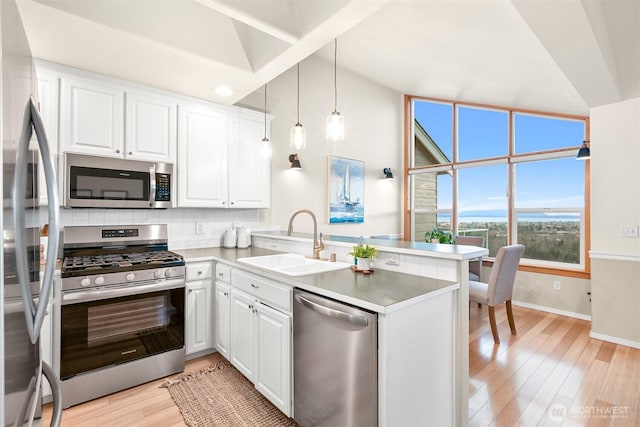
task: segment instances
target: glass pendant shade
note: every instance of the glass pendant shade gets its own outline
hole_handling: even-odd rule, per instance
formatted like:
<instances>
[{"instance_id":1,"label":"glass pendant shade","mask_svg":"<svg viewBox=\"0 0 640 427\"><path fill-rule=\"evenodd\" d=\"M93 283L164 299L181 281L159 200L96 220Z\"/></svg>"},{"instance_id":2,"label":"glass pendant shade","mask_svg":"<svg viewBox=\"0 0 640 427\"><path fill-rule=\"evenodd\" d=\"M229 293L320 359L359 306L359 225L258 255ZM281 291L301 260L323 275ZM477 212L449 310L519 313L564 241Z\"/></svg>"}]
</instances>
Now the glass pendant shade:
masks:
<instances>
[{"instance_id":1,"label":"glass pendant shade","mask_svg":"<svg viewBox=\"0 0 640 427\"><path fill-rule=\"evenodd\" d=\"M265 137L265 138L262 139L261 144L261 154L264 159L271 159L272 155L272 145L269 139Z\"/></svg>"},{"instance_id":2,"label":"glass pendant shade","mask_svg":"<svg viewBox=\"0 0 640 427\"><path fill-rule=\"evenodd\" d=\"M291 128L290 143L291 148L298 150L304 149L306 146L306 132L304 127L298 122Z\"/></svg>"},{"instance_id":3,"label":"glass pendant shade","mask_svg":"<svg viewBox=\"0 0 640 427\"><path fill-rule=\"evenodd\" d=\"M339 112L333 111L327 118L326 138L330 142L342 142L344 139L344 116L341 116Z\"/></svg>"}]
</instances>

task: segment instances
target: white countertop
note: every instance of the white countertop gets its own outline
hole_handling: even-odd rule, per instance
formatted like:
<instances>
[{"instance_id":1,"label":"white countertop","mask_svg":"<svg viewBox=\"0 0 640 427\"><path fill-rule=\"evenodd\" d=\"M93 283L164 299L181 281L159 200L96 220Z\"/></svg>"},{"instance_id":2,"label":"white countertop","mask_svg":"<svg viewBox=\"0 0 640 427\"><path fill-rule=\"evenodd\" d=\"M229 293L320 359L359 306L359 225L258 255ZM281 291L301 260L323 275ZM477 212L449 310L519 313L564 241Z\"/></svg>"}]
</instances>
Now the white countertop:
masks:
<instances>
[{"instance_id":1,"label":"white countertop","mask_svg":"<svg viewBox=\"0 0 640 427\"><path fill-rule=\"evenodd\" d=\"M363 243L371 245L375 245L378 249L386 252L407 254L445 259L460 260L478 258L489 254L488 249L474 246L442 244L437 244L422 242L415 242L399 240L362 238ZM287 231L277 230L275 231L255 231L251 234L256 237L275 238L281 240L285 240L311 242L313 238L313 233L302 233L294 232L291 236L287 236ZM357 237L333 235L327 235L323 234L323 240L328 243L350 247L354 246L360 242L361 238Z\"/></svg>"},{"instance_id":2,"label":"white countertop","mask_svg":"<svg viewBox=\"0 0 640 427\"><path fill-rule=\"evenodd\" d=\"M237 268L252 272L286 284L313 292L380 313L388 313L423 300L460 288L458 283L378 269L369 275L354 272L348 269L304 276L293 277L251 267L237 263L236 259L242 257L258 256L275 254L280 252L267 249L250 247L245 249L213 247L197 249L173 250L183 256L187 262L212 261L223 262Z\"/></svg>"}]
</instances>

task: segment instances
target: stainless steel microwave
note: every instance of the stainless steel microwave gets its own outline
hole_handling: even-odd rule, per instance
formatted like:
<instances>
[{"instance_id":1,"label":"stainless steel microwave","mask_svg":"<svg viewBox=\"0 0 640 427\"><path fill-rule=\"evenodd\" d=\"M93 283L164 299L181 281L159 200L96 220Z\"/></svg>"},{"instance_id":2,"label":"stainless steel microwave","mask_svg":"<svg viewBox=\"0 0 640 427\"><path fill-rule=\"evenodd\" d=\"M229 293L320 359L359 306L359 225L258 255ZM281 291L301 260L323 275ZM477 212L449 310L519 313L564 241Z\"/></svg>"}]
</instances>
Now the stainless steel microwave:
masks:
<instances>
[{"instance_id":1,"label":"stainless steel microwave","mask_svg":"<svg viewBox=\"0 0 640 427\"><path fill-rule=\"evenodd\" d=\"M69 153L65 153L64 160L64 207L101 208L171 208L172 202L174 181L172 164L110 158Z\"/></svg>"}]
</instances>

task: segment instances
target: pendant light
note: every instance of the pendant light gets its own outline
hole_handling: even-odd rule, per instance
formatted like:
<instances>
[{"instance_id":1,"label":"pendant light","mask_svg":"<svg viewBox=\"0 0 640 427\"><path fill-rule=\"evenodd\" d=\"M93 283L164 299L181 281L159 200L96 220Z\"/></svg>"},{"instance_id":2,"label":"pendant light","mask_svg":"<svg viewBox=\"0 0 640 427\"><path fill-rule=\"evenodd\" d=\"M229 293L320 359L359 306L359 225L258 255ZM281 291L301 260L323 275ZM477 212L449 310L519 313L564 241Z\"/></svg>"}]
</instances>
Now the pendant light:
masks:
<instances>
[{"instance_id":1,"label":"pendant light","mask_svg":"<svg viewBox=\"0 0 640 427\"><path fill-rule=\"evenodd\" d=\"M272 145L267 135L267 84L265 84L264 89L264 136L261 142L261 154L264 159L270 159L272 155Z\"/></svg>"},{"instance_id":2,"label":"pendant light","mask_svg":"<svg viewBox=\"0 0 640 427\"><path fill-rule=\"evenodd\" d=\"M337 37L334 41L334 111L327 117L326 137L329 142L342 142L344 139L344 116L341 116L337 109Z\"/></svg>"},{"instance_id":3,"label":"pendant light","mask_svg":"<svg viewBox=\"0 0 640 427\"><path fill-rule=\"evenodd\" d=\"M299 62L297 65L297 122L291 129L290 142L290 146L296 150L300 150L305 148L306 144L306 140L305 129L300 122L299 118L300 104L300 77Z\"/></svg>"}]
</instances>

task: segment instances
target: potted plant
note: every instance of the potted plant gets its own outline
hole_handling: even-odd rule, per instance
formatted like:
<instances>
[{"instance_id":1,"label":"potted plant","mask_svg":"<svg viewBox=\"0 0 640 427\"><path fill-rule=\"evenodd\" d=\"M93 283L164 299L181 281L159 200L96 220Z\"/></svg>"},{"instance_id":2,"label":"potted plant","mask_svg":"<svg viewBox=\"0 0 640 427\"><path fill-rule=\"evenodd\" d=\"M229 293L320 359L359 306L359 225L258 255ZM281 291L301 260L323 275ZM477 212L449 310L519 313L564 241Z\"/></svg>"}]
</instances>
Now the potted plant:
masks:
<instances>
[{"instance_id":1,"label":"potted plant","mask_svg":"<svg viewBox=\"0 0 640 427\"><path fill-rule=\"evenodd\" d=\"M365 244L364 246L360 245L354 246L352 252L349 253L349 255L354 257L356 265L359 270L371 270L371 265L372 259L377 256L378 251L375 247Z\"/></svg>"},{"instance_id":2,"label":"potted plant","mask_svg":"<svg viewBox=\"0 0 640 427\"><path fill-rule=\"evenodd\" d=\"M453 232L446 230L439 230L434 226L431 231L425 232L425 242L437 243L450 244L455 244L455 241Z\"/></svg>"}]
</instances>

